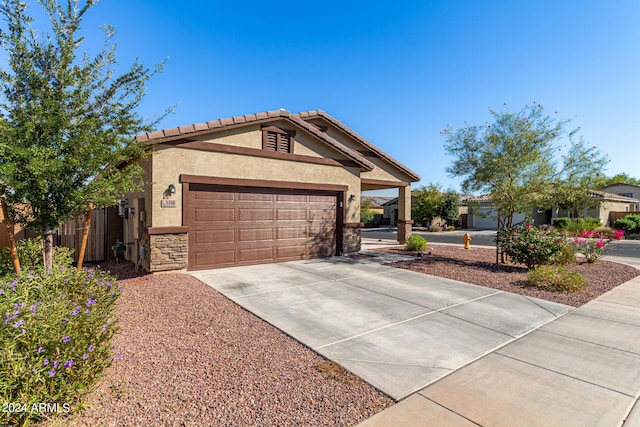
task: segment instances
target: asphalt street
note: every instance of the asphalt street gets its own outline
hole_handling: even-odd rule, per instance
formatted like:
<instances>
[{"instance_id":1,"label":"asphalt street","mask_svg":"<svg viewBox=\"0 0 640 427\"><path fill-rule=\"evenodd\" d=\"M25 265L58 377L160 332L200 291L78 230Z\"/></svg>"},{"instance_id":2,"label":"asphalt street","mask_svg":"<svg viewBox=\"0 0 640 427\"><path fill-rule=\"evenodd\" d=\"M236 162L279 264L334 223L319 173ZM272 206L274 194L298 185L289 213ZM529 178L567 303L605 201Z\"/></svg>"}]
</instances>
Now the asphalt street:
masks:
<instances>
[{"instance_id":1,"label":"asphalt street","mask_svg":"<svg viewBox=\"0 0 640 427\"><path fill-rule=\"evenodd\" d=\"M482 246L495 246L495 231L491 230L456 230L447 232L437 232L415 231L412 233L423 236L429 243L437 243L458 244L463 245L463 236L467 231L472 236L471 245ZM640 258L640 241L623 241L612 242L609 246L608 255L613 256L629 258ZM362 237L370 239L393 240L397 239L396 228L377 228L369 230L367 229L362 230Z\"/></svg>"}]
</instances>

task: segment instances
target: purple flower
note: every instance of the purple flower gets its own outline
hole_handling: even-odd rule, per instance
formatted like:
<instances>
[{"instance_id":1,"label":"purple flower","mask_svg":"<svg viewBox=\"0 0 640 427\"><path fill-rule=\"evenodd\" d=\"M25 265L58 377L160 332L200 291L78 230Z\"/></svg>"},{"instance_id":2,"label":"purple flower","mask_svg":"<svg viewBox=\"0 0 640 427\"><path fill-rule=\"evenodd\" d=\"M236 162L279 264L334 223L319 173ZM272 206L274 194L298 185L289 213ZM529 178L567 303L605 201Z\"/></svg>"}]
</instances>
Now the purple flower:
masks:
<instances>
[{"instance_id":1,"label":"purple flower","mask_svg":"<svg viewBox=\"0 0 640 427\"><path fill-rule=\"evenodd\" d=\"M49 365L49 361L48 359L44 359L43 364L44 366L48 366Z\"/></svg>"},{"instance_id":2,"label":"purple flower","mask_svg":"<svg viewBox=\"0 0 640 427\"><path fill-rule=\"evenodd\" d=\"M42 353L43 352L43 348L41 347L40 346L37 350L38 353Z\"/></svg>"},{"instance_id":3,"label":"purple flower","mask_svg":"<svg viewBox=\"0 0 640 427\"><path fill-rule=\"evenodd\" d=\"M17 317L21 314L21 311L20 310L16 310L13 314L11 318L12 319L13 319Z\"/></svg>"},{"instance_id":4,"label":"purple flower","mask_svg":"<svg viewBox=\"0 0 640 427\"><path fill-rule=\"evenodd\" d=\"M25 305L24 303L18 302L15 304L16 308L19 308Z\"/></svg>"},{"instance_id":5,"label":"purple flower","mask_svg":"<svg viewBox=\"0 0 640 427\"><path fill-rule=\"evenodd\" d=\"M2 289L0 289L0 295L4 294L4 290Z\"/></svg>"},{"instance_id":6,"label":"purple flower","mask_svg":"<svg viewBox=\"0 0 640 427\"><path fill-rule=\"evenodd\" d=\"M64 363L64 368L67 369L71 368L74 364L75 363L71 360L69 360Z\"/></svg>"},{"instance_id":7,"label":"purple flower","mask_svg":"<svg viewBox=\"0 0 640 427\"><path fill-rule=\"evenodd\" d=\"M55 369L52 369L49 373L49 377L53 377L56 373Z\"/></svg>"},{"instance_id":8,"label":"purple flower","mask_svg":"<svg viewBox=\"0 0 640 427\"><path fill-rule=\"evenodd\" d=\"M63 318L62 321L63 323L67 323L68 322L68 318Z\"/></svg>"},{"instance_id":9,"label":"purple flower","mask_svg":"<svg viewBox=\"0 0 640 427\"><path fill-rule=\"evenodd\" d=\"M122 358L122 357L121 353L117 353L115 356L116 361L117 360L121 360Z\"/></svg>"},{"instance_id":10,"label":"purple flower","mask_svg":"<svg viewBox=\"0 0 640 427\"><path fill-rule=\"evenodd\" d=\"M106 331L108 326L106 323L104 326L103 324L102 330L105 331Z\"/></svg>"},{"instance_id":11,"label":"purple flower","mask_svg":"<svg viewBox=\"0 0 640 427\"><path fill-rule=\"evenodd\" d=\"M88 348L88 351L91 352L95 349L94 345L90 345Z\"/></svg>"},{"instance_id":12,"label":"purple flower","mask_svg":"<svg viewBox=\"0 0 640 427\"><path fill-rule=\"evenodd\" d=\"M59 363L59 361L54 361L53 363L53 367L56 368L58 367Z\"/></svg>"},{"instance_id":13,"label":"purple flower","mask_svg":"<svg viewBox=\"0 0 640 427\"><path fill-rule=\"evenodd\" d=\"M18 278L14 278L14 280L12 282L11 287L15 287L18 283Z\"/></svg>"},{"instance_id":14,"label":"purple flower","mask_svg":"<svg viewBox=\"0 0 640 427\"><path fill-rule=\"evenodd\" d=\"M85 311L85 314L90 314L90 310L88 307Z\"/></svg>"},{"instance_id":15,"label":"purple flower","mask_svg":"<svg viewBox=\"0 0 640 427\"><path fill-rule=\"evenodd\" d=\"M89 355L85 353L86 354L83 354L82 358L83 360L87 360L89 356Z\"/></svg>"},{"instance_id":16,"label":"purple flower","mask_svg":"<svg viewBox=\"0 0 640 427\"><path fill-rule=\"evenodd\" d=\"M13 326L13 327L17 329L18 328L24 324L24 319L20 319L20 320L14 323Z\"/></svg>"},{"instance_id":17,"label":"purple flower","mask_svg":"<svg viewBox=\"0 0 640 427\"><path fill-rule=\"evenodd\" d=\"M87 307L89 307L94 304L96 303L96 299L94 298L89 298L86 303Z\"/></svg>"},{"instance_id":18,"label":"purple flower","mask_svg":"<svg viewBox=\"0 0 640 427\"><path fill-rule=\"evenodd\" d=\"M35 314L37 308L39 304L40 303L37 303L35 304L31 306L30 305L30 310L32 314Z\"/></svg>"},{"instance_id":19,"label":"purple flower","mask_svg":"<svg viewBox=\"0 0 640 427\"><path fill-rule=\"evenodd\" d=\"M62 341L65 343L69 342L71 338L69 336L65 336Z\"/></svg>"},{"instance_id":20,"label":"purple flower","mask_svg":"<svg viewBox=\"0 0 640 427\"><path fill-rule=\"evenodd\" d=\"M26 330L25 329L21 329L21 333L22 335L26 334Z\"/></svg>"}]
</instances>

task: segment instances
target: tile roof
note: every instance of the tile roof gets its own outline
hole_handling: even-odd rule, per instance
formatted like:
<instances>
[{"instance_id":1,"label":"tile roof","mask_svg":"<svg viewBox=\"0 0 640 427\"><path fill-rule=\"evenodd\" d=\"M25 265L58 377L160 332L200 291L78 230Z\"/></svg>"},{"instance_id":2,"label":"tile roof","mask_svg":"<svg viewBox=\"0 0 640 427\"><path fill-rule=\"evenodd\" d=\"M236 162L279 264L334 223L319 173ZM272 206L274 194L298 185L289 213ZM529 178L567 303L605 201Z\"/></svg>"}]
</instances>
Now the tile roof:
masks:
<instances>
[{"instance_id":1,"label":"tile roof","mask_svg":"<svg viewBox=\"0 0 640 427\"><path fill-rule=\"evenodd\" d=\"M374 169L375 165L358 152L347 147L333 138L317 129L316 127L302 120L298 114L293 114L285 109L276 110L227 118L222 118L217 120L165 129L146 133L136 136L135 140L139 142L147 142L153 144L157 144L171 140L178 140L183 138L239 126L252 123L266 121L274 119L284 119L293 123L326 143L334 149L357 163L363 170L370 171Z\"/></svg>"},{"instance_id":2,"label":"tile roof","mask_svg":"<svg viewBox=\"0 0 640 427\"><path fill-rule=\"evenodd\" d=\"M315 118L322 118L333 125L340 130L354 139L366 148L393 165L402 171L410 177L412 182L420 181L420 176L416 173L365 139L360 135L329 114L322 110L312 110L295 114L304 120L309 120Z\"/></svg>"}]
</instances>

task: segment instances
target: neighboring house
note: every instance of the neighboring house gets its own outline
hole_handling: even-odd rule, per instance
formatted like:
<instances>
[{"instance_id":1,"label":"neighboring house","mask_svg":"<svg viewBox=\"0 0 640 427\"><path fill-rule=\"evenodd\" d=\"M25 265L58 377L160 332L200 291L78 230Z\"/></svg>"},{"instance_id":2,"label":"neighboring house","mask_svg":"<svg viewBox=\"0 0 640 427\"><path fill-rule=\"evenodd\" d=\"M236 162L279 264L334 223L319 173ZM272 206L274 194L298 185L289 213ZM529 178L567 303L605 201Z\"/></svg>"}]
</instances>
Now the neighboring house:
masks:
<instances>
[{"instance_id":1,"label":"neighboring house","mask_svg":"<svg viewBox=\"0 0 640 427\"><path fill-rule=\"evenodd\" d=\"M297 114L279 110L212 121L147 133L136 137L137 141L149 144L150 155L140 162L146 172L144 191L125 195L121 202L121 212L125 215L122 240L128 247L126 258L136 260L142 255L144 268L150 272L187 269L192 270L310 258L355 253L360 249L360 195L362 191L397 188L399 197L398 214L398 240L403 242L411 233L410 183L420 179L417 174L388 155L324 111L317 110Z\"/></svg>"},{"instance_id":2,"label":"neighboring house","mask_svg":"<svg viewBox=\"0 0 640 427\"><path fill-rule=\"evenodd\" d=\"M607 225L612 225L611 219L612 213L617 212L633 211L640 201L637 199L597 190L589 190L589 194L593 197L601 200L599 208L586 211L585 216L601 219L602 224ZM490 200L490 196L486 196L470 197L466 199L469 211L468 216L468 227L479 229L497 229L497 210ZM528 216L533 219L534 223L538 225L547 224L552 224L553 219L561 217L572 217L571 213L558 208L544 210L540 209L532 208ZM513 224L524 221L527 215L516 213L513 218Z\"/></svg>"},{"instance_id":3,"label":"neighboring house","mask_svg":"<svg viewBox=\"0 0 640 427\"><path fill-rule=\"evenodd\" d=\"M384 211L383 205L392 199L388 197L374 196L361 196L361 201L370 201L370 210L376 214L383 215Z\"/></svg>"},{"instance_id":4,"label":"neighboring house","mask_svg":"<svg viewBox=\"0 0 640 427\"><path fill-rule=\"evenodd\" d=\"M383 209L383 224L388 225L395 225L398 218L398 214L399 208L398 197L391 199L386 202L382 205Z\"/></svg>"},{"instance_id":5,"label":"neighboring house","mask_svg":"<svg viewBox=\"0 0 640 427\"><path fill-rule=\"evenodd\" d=\"M604 187L600 190L615 194L640 200L640 186L638 185L623 183L615 183ZM640 205L636 205L631 211L636 212L640 211Z\"/></svg>"}]
</instances>

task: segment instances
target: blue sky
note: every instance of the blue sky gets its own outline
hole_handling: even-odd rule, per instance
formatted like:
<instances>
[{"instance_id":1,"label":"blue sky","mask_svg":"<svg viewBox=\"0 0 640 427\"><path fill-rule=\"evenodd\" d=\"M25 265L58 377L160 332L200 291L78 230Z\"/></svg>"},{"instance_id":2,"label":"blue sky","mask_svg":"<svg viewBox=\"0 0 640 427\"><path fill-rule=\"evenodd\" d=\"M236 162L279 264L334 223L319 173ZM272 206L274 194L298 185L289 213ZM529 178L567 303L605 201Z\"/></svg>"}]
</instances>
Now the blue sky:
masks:
<instances>
[{"instance_id":1,"label":"blue sky","mask_svg":"<svg viewBox=\"0 0 640 427\"><path fill-rule=\"evenodd\" d=\"M179 103L174 113L161 121L162 128L281 108L294 112L323 109L421 175L421 184L436 183L458 190L459 181L448 177L445 169L452 159L445 155L441 130L447 126L489 121L488 107L502 112L505 102L513 112L534 101L580 128L582 137L611 159L606 175L624 172L640 178L640 1L634 0L598 1L594 0L480 1L336 1L312 2L116 0L103 0L87 15L82 32L88 36L82 48L93 49L103 42L96 28L105 22L116 26L119 64L129 64L137 57L148 66L168 58L164 72L152 81L141 113L146 116L162 112L166 107Z\"/></svg>"}]
</instances>

